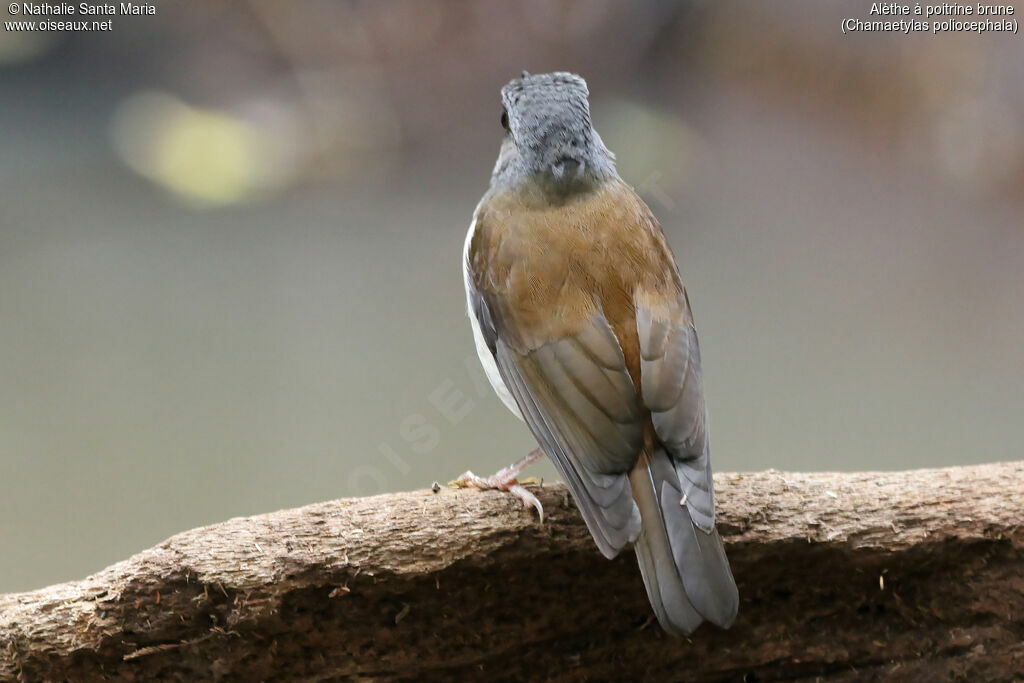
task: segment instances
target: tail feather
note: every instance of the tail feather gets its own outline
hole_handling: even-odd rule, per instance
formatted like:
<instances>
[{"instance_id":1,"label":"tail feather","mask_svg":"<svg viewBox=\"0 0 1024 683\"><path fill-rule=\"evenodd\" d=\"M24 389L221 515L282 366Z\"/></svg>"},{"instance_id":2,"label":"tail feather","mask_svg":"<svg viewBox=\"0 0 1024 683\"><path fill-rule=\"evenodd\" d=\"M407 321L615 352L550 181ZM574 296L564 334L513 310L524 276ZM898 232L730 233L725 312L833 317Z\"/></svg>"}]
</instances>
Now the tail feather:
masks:
<instances>
[{"instance_id":1,"label":"tail feather","mask_svg":"<svg viewBox=\"0 0 1024 683\"><path fill-rule=\"evenodd\" d=\"M681 503L682 494L678 476L668 455L660 446L650 454L644 452L629 476L634 498L642 516L642 533L634 544L638 561L651 604L663 629L678 635L690 633L705 619L725 629L731 625L738 611L738 592L717 530L707 533L695 525L686 506Z\"/></svg>"}]
</instances>

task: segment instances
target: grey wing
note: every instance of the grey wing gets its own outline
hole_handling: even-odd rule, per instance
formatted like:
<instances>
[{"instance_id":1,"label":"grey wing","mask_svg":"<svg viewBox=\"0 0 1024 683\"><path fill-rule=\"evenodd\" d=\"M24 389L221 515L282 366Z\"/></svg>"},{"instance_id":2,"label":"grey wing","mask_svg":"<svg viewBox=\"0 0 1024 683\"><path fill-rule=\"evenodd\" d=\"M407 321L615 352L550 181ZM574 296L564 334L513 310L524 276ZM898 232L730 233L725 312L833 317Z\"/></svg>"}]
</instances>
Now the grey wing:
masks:
<instances>
[{"instance_id":1,"label":"grey wing","mask_svg":"<svg viewBox=\"0 0 1024 683\"><path fill-rule=\"evenodd\" d=\"M513 396L529 428L565 480L601 552L610 559L640 534L641 518L633 499L628 474L642 446L643 426L641 408L616 337L600 311L576 335L546 342L532 349L516 349L500 331L491 308L480 294L472 291L473 309L505 385Z\"/></svg>"},{"instance_id":2,"label":"grey wing","mask_svg":"<svg viewBox=\"0 0 1024 683\"><path fill-rule=\"evenodd\" d=\"M634 492L644 518L644 534L637 542L637 555L651 602L662 625L672 633L685 633L695 628L703 617L726 629L734 621L739 605L738 593L721 540L714 526L714 497L698 342L685 293L681 293L677 305L669 315L654 316L650 309L637 305L637 323L641 353L641 396L650 413L659 443L634 474Z\"/></svg>"},{"instance_id":3,"label":"grey wing","mask_svg":"<svg viewBox=\"0 0 1024 683\"><path fill-rule=\"evenodd\" d=\"M649 308L637 304L636 315L641 354L641 391L643 402L650 411L656 434L665 447L675 468L686 504L694 523L708 533L714 528L714 495L708 441L706 411L703 392L699 346L688 302L682 293L676 314L665 320L655 317Z\"/></svg>"}]
</instances>

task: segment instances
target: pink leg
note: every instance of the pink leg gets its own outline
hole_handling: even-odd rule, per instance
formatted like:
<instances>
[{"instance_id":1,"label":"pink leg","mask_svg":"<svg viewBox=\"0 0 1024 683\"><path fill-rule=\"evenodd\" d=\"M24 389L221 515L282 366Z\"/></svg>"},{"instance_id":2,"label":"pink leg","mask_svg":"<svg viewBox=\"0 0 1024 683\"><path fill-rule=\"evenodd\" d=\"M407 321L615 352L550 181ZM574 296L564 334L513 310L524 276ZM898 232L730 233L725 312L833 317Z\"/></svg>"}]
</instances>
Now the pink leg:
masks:
<instances>
[{"instance_id":1,"label":"pink leg","mask_svg":"<svg viewBox=\"0 0 1024 683\"><path fill-rule=\"evenodd\" d=\"M504 468L490 477L485 478L479 477L470 471L466 472L451 484L461 487L467 487L472 486L483 490L494 489L508 492L514 494L522 500L525 506L530 506L537 510L542 524L543 520L543 509L539 500L530 492L518 482L518 477L523 469L540 459L544 454L541 448L537 448L522 459L511 465Z\"/></svg>"}]
</instances>

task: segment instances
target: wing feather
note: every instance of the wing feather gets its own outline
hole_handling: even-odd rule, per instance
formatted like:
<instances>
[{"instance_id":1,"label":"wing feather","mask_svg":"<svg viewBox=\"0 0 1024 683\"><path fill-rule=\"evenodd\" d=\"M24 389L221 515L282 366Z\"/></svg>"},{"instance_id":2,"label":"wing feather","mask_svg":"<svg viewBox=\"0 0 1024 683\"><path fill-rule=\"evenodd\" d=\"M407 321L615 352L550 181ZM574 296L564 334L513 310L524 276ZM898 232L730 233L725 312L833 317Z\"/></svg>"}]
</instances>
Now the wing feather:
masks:
<instances>
[{"instance_id":1,"label":"wing feather","mask_svg":"<svg viewBox=\"0 0 1024 683\"><path fill-rule=\"evenodd\" d=\"M679 478L687 508L695 524L708 533L714 528L714 496L707 433L706 409L703 394L699 345L685 293L681 294L673 308L667 313L655 314L650 308L638 303L636 317L641 350L641 392L644 404L650 409L655 432L672 460Z\"/></svg>"},{"instance_id":2,"label":"wing feather","mask_svg":"<svg viewBox=\"0 0 1024 683\"><path fill-rule=\"evenodd\" d=\"M640 515L633 501L628 478L625 472L600 472L593 468L592 459L582 455L598 452L602 447L581 423L577 415L566 411L564 405L560 406L558 396L537 369L533 359L519 355L499 339L497 343L496 362L505 382L520 408L529 427L545 452L553 461L569 488L601 552L611 559L640 533Z\"/></svg>"},{"instance_id":3,"label":"wing feather","mask_svg":"<svg viewBox=\"0 0 1024 683\"><path fill-rule=\"evenodd\" d=\"M475 287L471 293L473 308L503 380L536 439L562 475L603 555L611 558L640 535L641 517L632 497L628 474L642 446L644 416L619 343L599 308L575 335L543 343L533 348L513 348L508 340L519 335L498 333L500 326L509 324L500 316L501 303L490 304Z\"/></svg>"},{"instance_id":4,"label":"wing feather","mask_svg":"<svg viewBox=\"0 0 1024 683\"><path fill-rule=\"evenodd\" d=\"M649 410L658 443L650 454L645 453L632 474L634 494L642 513L644 530L637 542L637 555L651 602L662 625L672 633L688 633L704 618L726 629L734 620L739 606L738 591L714 523L714 497L698 342L685 292L681 290L674 307L664 307L656 314L651 308L637 304L636 318L641 350L641 395Z\"/></svg>"}]
</instances>

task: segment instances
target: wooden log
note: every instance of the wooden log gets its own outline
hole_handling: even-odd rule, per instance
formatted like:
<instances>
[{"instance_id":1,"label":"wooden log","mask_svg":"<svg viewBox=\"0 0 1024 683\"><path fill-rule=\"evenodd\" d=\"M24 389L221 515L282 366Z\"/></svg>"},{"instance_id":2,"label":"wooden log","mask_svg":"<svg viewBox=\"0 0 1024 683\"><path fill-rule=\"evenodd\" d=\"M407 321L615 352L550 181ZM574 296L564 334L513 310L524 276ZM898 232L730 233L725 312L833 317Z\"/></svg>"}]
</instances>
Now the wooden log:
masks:
<instances>
[{"instance_id":1,"label":"wooden log","mask_svg":"<svg viewBox=\"0 0 1024 683\"><path fill-rule=\"evenodd\" d=\"M563 485L533 487L546 509L545 523L505 494L447 488L342 500L230 521L182 533L86 579L19 594L0 595L0 680L324 680L328 679L651 680L1023 680L1024 665L1024 462L891 473L785 473L776 471L717 475L719 522L741 595L740 617L728 632L705 625L689 638L671 638L654 622L632 552L607 562L600 556Z\"/></svg>"}]
</instances>

